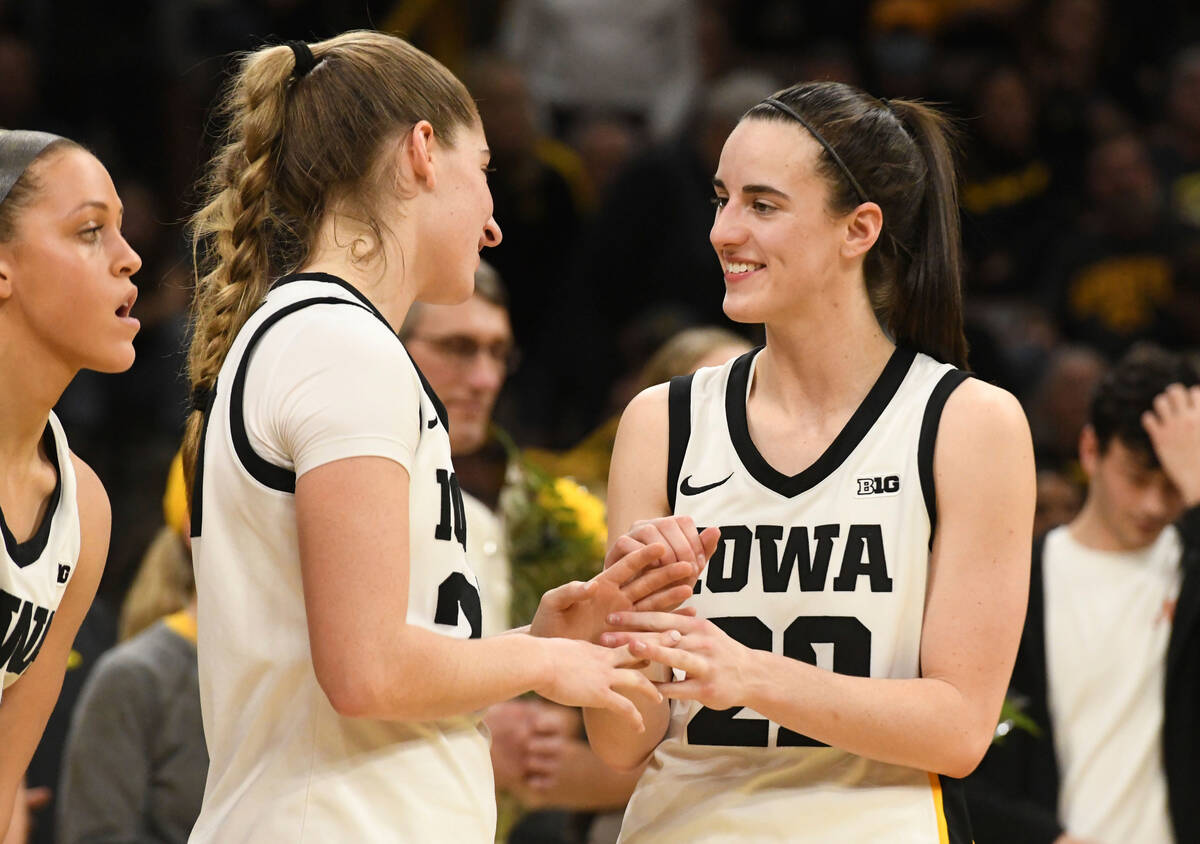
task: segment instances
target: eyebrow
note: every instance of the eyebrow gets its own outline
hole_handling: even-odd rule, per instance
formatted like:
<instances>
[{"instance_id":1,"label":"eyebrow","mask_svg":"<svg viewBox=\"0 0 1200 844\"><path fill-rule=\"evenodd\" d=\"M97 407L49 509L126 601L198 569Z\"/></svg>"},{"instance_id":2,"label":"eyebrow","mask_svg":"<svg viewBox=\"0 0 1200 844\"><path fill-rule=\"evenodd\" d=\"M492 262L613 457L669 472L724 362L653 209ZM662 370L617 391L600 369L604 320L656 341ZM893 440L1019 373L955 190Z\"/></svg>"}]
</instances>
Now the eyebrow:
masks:
<instances>
[{"instance_id":1,"label":"eyebrow","mask_svg":"<svg viewBox=\"0 0 1200 844\"><path fill-rule=\"evenodd\" d=\"M106 211L110 211L109 207L105 202L97 200L90 200L82 203L71 211L70 214L73 214L85 208L94 207ZM118 214L122 214L124 209L119 205L117 210Z\"/></svg>"},{"instance_id":2,"label":"eyebrow","mask_svg":"<svg viewBox=\"0 0 1200 844\"><path fill-rule=\"evenodd\" d=\"M776 188L766 185L753 184L743 186L742 191L743 195L767 195L776 196L783 199L791 199L786 193ZM711 181L715 189L727 190L722 180L715 178Z\"/></svg>"}]
</instances>

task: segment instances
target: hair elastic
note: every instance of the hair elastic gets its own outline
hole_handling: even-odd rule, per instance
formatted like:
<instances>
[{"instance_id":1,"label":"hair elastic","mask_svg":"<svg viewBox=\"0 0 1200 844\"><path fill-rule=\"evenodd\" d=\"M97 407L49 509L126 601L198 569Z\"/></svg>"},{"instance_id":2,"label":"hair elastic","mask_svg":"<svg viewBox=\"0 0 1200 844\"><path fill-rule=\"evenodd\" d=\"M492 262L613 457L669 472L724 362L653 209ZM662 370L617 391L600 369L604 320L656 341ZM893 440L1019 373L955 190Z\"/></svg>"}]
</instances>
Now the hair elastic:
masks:
<instances>
[{"instance_id":1,"label":"hair elastic","mask_svg":"<svg viewBox=\"0 0 1200 844\"><path fill-rule=\"evenodd\" d=\"M309 46L304 41L289 41L285 44L291 49L294 55L295 65L293 76L297 79L304 77L315 67L319 60L315 58Z\"/></svg>"},{"instance_id":2,"label":"hair elastic","mask_svg":"<svg viewBox=\"0 0 1200 844\"><path fill-rule=\"evenodd\" d=\"M0 130L0 203L3 203L14 186L31 163L51 144L64 138L50 133L26 130Z\"/></svg>"},{"instance_id":3,"label":"hair elastic","mask_svg":"<svg viewBox=\"0 0 1200 844\"><path fill-rule=\"evenodd\" d=\"M865 192L841 158L833 148L811 124L789 105L773 97L768 97L761 102L775 107L799 122L824 148L848 180L861 202L869 202Z\"/></svg>"}]
</instances>

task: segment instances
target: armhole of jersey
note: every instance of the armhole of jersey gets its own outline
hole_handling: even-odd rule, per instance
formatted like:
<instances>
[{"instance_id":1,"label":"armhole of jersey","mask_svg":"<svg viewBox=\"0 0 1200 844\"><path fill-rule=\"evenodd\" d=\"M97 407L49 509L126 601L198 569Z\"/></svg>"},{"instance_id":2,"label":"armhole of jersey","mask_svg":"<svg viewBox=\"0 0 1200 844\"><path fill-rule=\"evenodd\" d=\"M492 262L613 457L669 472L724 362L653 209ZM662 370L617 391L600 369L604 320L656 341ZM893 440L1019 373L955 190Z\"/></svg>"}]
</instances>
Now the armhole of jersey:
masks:
<instances>
[{"instance_id":1,"label":"armhole of jersey","mask_svg":"<svg viewBox=\"0 0 1200 844\"><path fill-rule=\"evenodd\" d=\"M235 372L229 400L230 431L237 459L253 478L269 488L294 494L296 480L294 471L270 463L255 452L249 440L244 418L244 392L246 376L255 348L267 330L284 317L309 306L320 304L335 304L350 305L372 312L357 302L335 297L320 297L296 302L282 308L270 316L257 328L249 341ZM203 514L203 483L205 448L210 417L217 392L213 388L206 397L201 434L198 446L190 500L190 532L192 537L201 537Z\"/></svg>"},{"instance_id":2,"label":"armhole of jersey","mask_svg":"<svg viewBox=\"0 0 1200 844\"><path fill-rule=\"evenodd\" d=\"M942 412L949 395L971 375L961 370L953 369L946 372L935 386L926 404L918 441L918 467L921 486L930 524L929 544L932 549L937 519L935 487L933 465L935 445Z\"/></svg>"},{"instance_id":3,"label":"armhole of jersey","mask_svg":"<svg viewBox=\"0 0 1200 844\"><path fill-rule=\"evenodd\" d=\"M693 374L671 378L669 389L669 440L667 486L667 494L670 512L674 513L677 493L682 465L690 437L691 391Z\"/></svg>"},{"instance_id":4,"label":"armhole of jersey","mask_svg":"<svg viewBox=\"0 0 1200 844\"><path fill-rule=\"evenodd\" d=\"M203 403L201 430L198 443L189 502L190 523L189 530L191 538L199 538L202 530L203 508L203 497L202 493L204 466L205 447L212 407L216 396L215 387L208 390Z\"/></svg>"}]
</instances>

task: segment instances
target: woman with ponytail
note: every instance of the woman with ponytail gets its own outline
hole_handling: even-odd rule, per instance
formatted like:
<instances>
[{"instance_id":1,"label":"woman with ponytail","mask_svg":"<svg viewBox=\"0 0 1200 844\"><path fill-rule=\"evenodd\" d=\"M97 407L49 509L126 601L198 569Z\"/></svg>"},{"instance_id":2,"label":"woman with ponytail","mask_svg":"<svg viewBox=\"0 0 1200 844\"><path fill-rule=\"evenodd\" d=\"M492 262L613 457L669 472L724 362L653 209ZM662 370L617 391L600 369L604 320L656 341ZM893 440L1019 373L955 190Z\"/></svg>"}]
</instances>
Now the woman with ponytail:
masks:
<instances>
[{"instance_id":1,"label":"woman with ponytail","mask_svg":"<svg viewBox=\"0 0 1200 844\"><path fill-rule=\"evenodd\" d=\"M945 118L920 102L883 101L841 83L803 83L778 92L748 111L726 142L713 183L716 212L710 238L725 273L724 311L737 322L765 322L766 347L639 395L627 408L617 436L608 491L611 523L671 514L722 527L720 543L688 604L696 616L622 611L602 641L653 661L649 673L670 704L638 699L646 729L636 733L598 709L585 712L593 748L611 764L626 768L650 761L626 812L622 841L659 843L707 841L969 842L970 831L957 781L973 769L991 741L1018 644L1027 591L1034 494L1032 450L1026 420L1012 395L967 376L961 316L958 215L951 137Z\"/></svg>"},{"instance_id":2,"label":"woman with ponytail","mask_svg":"<svg viewBox=\"0 0 1200 844\"><path fill-rule=\"evenodd\" d=\"M201 813L190 839L197 842L493 841L495 808L488 744L479 713L486 706L532 690L559 703L607 708L640 730L640 714L628 697L659 697L627 651L593 644L610 608L674 607L690 593L702 559L715 546L715 531L698 535L685 520L661 520L653 533L619 543L603 576L548 592L530 630L481 640L479 584L465 561L465 513L450 457L446 411L395 335L413 302L458 303L470 296L480 251L501 241L486 180L489 152L475 106L462 84L437 62L397 37L353 31L322 42L266 47L246 56L225 100L226 139L207 173L206 203L192 221L199 274L189 364L194 401L184 446L198 602L198 648L201 702L210 766Z\"/></svg>"},{"instance_id":3,"label":"woman with ponytail","mask_svg":"<svg viewBox=\"0 0 1200 844\"><path fill-rule=\"evenodd\" d=\"M0 840L11 822L17 831L25 821L25 806L16 804L23 776L59 694L73 640L95 594L107 555L111 517L107 496L96 474L69 450L63 429L52 409L79 369L118 373L132 366L138 322L130 313L138 292L130 279L142 262L121 235L122 206L107 170L94 156L72 141L46 132L0 130L0 396L0 671Z\"/></svg>"}]
</instances>

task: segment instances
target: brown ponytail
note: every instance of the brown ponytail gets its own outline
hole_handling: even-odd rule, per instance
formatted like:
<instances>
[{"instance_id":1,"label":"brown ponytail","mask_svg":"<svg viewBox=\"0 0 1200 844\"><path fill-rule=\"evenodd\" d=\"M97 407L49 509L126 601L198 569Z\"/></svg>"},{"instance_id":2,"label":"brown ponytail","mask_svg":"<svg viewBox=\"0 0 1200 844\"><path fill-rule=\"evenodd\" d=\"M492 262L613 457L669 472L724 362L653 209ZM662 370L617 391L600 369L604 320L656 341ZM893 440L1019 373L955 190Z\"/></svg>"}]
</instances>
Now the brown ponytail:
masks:
<instances>
[{"instance_id":1,"label":"brown ponytail","mask_svg":"<svg viewBox=\"0 0 1200 844\"><path fill-rule=\"evenodd\" d=\"M842 82L799 83L772 96L800 114L830 145L869 200L881 206L885 227L863 263L867 289L880 321L896 342L965 369L968 350L962 328L962 274L956 174L953 149L954 134L948 119L930 107L914 101L882 101ZM828 151L822 151L817 168L830 186L831 210L846 214L862 202L854 186ZM764 102L749 110L745 118L779 121L794 120L786 111Z\"/></svg>"},{"instance_id":2,"label":"brown ponytail","mask_svg":"<svg viewBox=\"0 0 1200 844\"><path fill-rule=\"evenodd\" d=\"M357 30L309 46L313 61L298 69L296 57L304 55L303 45L267 47L246 55L224 98L221 110L226 126L223 148L214 156L202 183L206 204L192 217L191 230L198 282L193 304L193 333L188 363L194 406L215 387L217 376L239 329L262 301L273 279L303 266L313 247L316 234L333 201L350 212L372 230L377 247L382 236L380 185L393 185L391 176L380 172L383 145L424 118L444 144L452 145L458 129L478 122L476 107L462 83L434 59L397 37ZM203 421L202 407L193 406L183 443L185 474L190 488Z\"/></svg>"}]
</instances>

